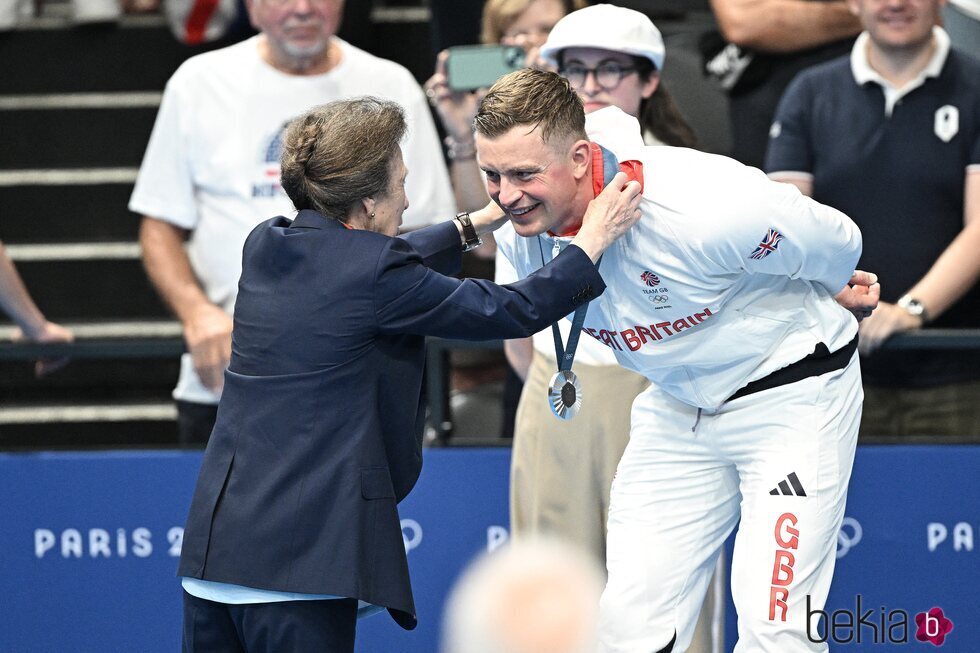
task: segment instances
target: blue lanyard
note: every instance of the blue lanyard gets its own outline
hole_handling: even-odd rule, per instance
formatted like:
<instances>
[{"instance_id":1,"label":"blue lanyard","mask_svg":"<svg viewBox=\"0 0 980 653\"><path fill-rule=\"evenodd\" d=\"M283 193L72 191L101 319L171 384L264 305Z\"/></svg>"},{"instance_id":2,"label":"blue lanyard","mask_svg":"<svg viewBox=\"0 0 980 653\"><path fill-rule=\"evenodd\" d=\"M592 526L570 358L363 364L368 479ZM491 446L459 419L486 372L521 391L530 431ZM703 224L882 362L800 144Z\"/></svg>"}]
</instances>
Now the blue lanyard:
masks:
<instances>
[{"instance_id":1,"label":"blue lanyard","mask_svg":"<svg viewBox=\"0 0 980 653\"><path fill-rule=\"evenodd\" d=\"M590 301L576 309L573 316L571 328L567 345L563 346L562 340L557 322L551 325L558 364L558 371L570 371L572 366L575 354ZM545 265L540 237L537 237L542 266ZM596 269L601 263L601 255L596 263Z\"/></svg>"},{"instance_id":2,"label":"blue lanyard","mask_svg":"<svg viewBox=\"0 0 980 653\"><path fill-rule=\"evenodd\" d=\"M572 365L586 315L589 302L579 307L574 313L567 346L564 349L560 333L557 323L551 325L556 352L556 358L558 362L558 371L569 371Z\"/></svg>"}]
</instances>

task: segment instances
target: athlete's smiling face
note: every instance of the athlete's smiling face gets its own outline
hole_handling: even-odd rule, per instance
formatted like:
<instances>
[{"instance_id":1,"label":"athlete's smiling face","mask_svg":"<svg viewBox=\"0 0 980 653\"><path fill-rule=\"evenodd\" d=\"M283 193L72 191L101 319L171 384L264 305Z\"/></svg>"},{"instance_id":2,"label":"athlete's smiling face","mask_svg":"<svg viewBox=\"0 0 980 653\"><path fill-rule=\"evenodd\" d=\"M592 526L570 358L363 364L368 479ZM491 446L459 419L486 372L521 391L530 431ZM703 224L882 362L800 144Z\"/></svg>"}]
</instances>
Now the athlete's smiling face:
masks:
<instances>
[{"instance_id":1,"label":"athlete's smiling face","mask_svg":"<svg viewBox=\"0 0 980 653\"><path fill-rule=\"evenodd\" d=\"M519 236L533 236L547 231L562 233L578 227L591 194L591 181L587 176L590 170L591 156L589 142L585 140L545 143L538 129L532 125L518 125L496 138L489 138L477 132L476 137L479 165L486 175L489 195L507 214Z\"/></svg>"}]
</instances>

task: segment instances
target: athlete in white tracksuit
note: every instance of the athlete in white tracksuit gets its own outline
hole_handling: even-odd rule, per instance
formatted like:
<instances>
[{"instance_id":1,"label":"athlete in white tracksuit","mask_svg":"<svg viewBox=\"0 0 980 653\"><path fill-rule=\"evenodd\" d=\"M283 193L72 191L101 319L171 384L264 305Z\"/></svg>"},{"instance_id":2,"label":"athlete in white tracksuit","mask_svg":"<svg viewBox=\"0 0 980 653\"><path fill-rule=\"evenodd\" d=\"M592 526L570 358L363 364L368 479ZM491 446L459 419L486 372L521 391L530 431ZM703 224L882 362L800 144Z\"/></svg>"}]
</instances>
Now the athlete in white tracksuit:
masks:
<instances>
[{"instance_id":1,"label":"athlete in white tracksuit","mask_svg":"<svg viewBox=\"0 0 980 653\"><path fill-rule=\"evenodd\" d=\"M859 324L834 298L852 276L861 251L861 232L847 216L802 195L792 186L770 182L763 173L727 158L681 148L644 146L636 120L612 107L586 116L588 136L624 160L643 162L643 217L635 228L606 251L599 268L608 290L589 307L584 330L613 349L620 364L648 377L653 385L633 403L631 438L613 483L608 528L608 585L602 599L602 651L629 653L686 650L717 556L726 538L741 518L732 564L732 589L739 618L739 650L784 653L827 650L806 637L806 610L823 608L834 568L836 536L842 520L860 418L862 395L858 362L853 346ZM510 223L497 232L497 244L522 277L546 263L571 239L550 236L520 237Z\"/></svg>"}]
</instances>

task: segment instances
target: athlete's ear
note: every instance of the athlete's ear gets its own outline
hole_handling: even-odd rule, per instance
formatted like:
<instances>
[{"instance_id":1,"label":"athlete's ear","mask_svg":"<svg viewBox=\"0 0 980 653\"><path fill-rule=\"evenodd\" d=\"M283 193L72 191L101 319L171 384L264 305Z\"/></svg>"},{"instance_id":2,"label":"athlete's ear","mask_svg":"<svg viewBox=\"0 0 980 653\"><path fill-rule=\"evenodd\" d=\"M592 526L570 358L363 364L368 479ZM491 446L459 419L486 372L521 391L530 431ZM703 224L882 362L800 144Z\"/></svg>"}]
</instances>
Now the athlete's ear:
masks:
<instances>
[{"instance_id":1,"label":"athlete's ear","mask_svg":"<svg viewBox=\"0 0 980 653\"><path fill-rule=\"evenodd\" d=\"M573 168L575 178L578 179L585 176L589 170L589 166L592 161L592 156L591 143L587 140L581 139L574 142L570 148L569 155Z\"/></svg>"}]
</instances>

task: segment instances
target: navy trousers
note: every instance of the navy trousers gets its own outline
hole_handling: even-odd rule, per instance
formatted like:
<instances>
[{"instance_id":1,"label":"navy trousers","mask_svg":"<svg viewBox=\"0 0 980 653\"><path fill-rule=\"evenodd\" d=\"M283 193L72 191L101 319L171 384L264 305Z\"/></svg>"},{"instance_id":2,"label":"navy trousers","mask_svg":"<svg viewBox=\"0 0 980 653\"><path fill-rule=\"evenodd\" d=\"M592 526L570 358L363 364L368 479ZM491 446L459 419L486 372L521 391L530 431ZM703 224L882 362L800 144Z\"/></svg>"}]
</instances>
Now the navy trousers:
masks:
<instances>
[{"instance_id":1,"label":"navy trousers","mask_svg":"<svg viewBox=\"0 0 980 653\"><path fill-rule=\"evenodd\" d=\"M184 592L182 653L278 653L282 652L353 653L357 615L357 600L351 599L296 601L235 605L214 602L198 598Z\"/></svg>"}]
</instances>

